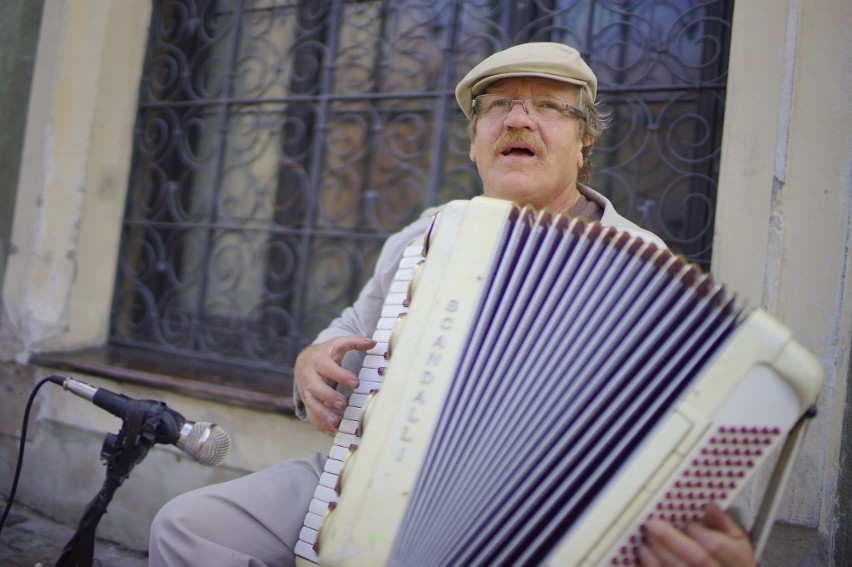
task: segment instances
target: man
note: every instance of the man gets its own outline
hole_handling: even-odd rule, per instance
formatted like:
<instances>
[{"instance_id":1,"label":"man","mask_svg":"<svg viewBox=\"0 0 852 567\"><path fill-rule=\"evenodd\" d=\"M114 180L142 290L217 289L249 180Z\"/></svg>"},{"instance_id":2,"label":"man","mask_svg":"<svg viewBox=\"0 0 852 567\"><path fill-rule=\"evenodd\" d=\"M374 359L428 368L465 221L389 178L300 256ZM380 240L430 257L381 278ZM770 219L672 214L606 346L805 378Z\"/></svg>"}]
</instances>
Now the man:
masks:
<instances>
[{"instance_id":1,"label":"man","mask_svg":"<svg viewBox=\"0 0 852 567\"><path fill-rule=\"evenodd\" d=\"M617 226L664 246L660 240L617 214L607 199L582 184L589 177L591 148L607 123L595 104L597 79L575 49L560 44L531 42L494 54L475 67L457 86L456 99L470 121L470 156L482 178L485 195ZM319 455L309 461L293 460L221 485L206 487L178 497L164 507L151 526L150 565L277 565L293 563L293 550L325 458ZM333 436L347 402L344 390L356 387L360 353L374 346L371 336L379 318L384 298L404 247L424 233L429 220L423 218L387 240L375 272L354 305L343 312L296 360L294 393L300 417ZM649 521L647 527L648 544L640 551L645 565L754 566L752 547L746 535L724 512L709 508L703 524L692 524L682 532L665 522Z\"/></svg>"}]
</instances>

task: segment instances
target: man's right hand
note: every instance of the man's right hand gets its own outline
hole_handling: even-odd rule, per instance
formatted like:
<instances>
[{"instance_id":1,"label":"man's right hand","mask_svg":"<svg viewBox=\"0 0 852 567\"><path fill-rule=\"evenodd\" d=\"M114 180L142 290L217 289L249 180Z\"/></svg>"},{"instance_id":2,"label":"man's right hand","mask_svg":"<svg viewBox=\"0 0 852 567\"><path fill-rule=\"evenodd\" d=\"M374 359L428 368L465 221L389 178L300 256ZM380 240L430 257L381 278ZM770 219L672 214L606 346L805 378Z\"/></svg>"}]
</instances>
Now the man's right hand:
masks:
<instances>
[{"instance_id":1,"label":"man's right hand","mask_svg":"<svg viewBox=\"0 0 852 567\"><path fill-rule=\"evenodd\" d=\"M375 341L359 335L349 335L306 347L298 356L295 363L294 372L296 387L306 410L308 420L319 430L329 435L335 434L347 404L347 399L334 388L337 384L353 389L358 386L358 379L353 373L343 368L340 364L345 354L352 350L366 351L376 345Z\"/></svg>"}]
</instances>

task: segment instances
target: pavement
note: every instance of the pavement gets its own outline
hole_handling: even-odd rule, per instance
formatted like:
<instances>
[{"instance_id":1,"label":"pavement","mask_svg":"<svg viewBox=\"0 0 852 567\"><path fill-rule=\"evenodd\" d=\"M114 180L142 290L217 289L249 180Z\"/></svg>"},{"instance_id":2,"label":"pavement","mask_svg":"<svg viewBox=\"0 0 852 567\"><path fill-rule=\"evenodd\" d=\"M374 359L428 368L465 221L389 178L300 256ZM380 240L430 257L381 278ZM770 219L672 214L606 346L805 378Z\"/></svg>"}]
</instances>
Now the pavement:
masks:
<instances>
[{"instance_id":1,"label":"pavement","mask_svg":"<svg viewBox=\"0 0 852 567\"><path fill-rule=\"evenodd\" d=\"M74 534L78 527L62 524L50 519L29 508L14 503L0 535L0 567L44 567L53 566L60 557L65 546ZM99 567L146 567L148 563L146 554L138 551L129 550L114 543L96 539L92 566ZM0 516L5 505L5 500L0 496Z\"/></svg>"}]
</instances>

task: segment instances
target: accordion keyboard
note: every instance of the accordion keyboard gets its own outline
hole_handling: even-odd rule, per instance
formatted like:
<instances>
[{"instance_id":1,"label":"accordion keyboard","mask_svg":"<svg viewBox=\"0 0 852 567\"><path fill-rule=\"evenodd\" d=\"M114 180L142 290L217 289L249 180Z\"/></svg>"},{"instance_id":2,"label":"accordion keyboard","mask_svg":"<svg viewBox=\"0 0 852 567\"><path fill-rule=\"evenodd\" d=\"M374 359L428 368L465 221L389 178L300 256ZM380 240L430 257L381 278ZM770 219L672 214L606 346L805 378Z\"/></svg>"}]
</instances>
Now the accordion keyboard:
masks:
<instances>
[{"instance_id":1,"label":"accordion keyboard","mask_svg":"<svg viewBox=\"0 0 852 567\"><path fill-rule=\"evenodd\" d=\"M380 389L382 384L382 373L387 363L386 356L392 332L397 320L407 312L408 287L417 265L423 260L423 244L417 242L406 247L382 308L382 312L372 337L377 344L366 353L359 375L359 385L350 396L318 485L311 502L296 547L296 555L312 563L319 563L314 547L325 512L338 501L337 488L341 470L349 452L360 444L360 420L366 402L371 393Z\"/></svg>"}]
</instances>

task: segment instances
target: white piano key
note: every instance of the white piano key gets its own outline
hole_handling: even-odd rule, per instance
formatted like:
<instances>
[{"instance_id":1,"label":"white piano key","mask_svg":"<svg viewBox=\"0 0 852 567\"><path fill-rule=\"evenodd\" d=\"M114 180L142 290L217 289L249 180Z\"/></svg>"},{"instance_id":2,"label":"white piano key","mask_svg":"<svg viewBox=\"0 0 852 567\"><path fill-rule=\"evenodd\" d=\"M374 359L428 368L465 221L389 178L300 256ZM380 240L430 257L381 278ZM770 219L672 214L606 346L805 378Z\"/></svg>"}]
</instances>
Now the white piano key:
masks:
<instances>
[{"instance_id":1,"label":"white piano key","mask_svg":"<svg viewBox=\"0 0 852 567\"><path fill-rule=\"evenodd\" d=\"M387 305L398 305L402 306L407 297L407 292L400 293L389 293L384 304Z\"/></svg>"},{"instance_id":2,"label":"white piano key","mask_svg":"<svg viewBox=\"0 0 852 567\"><path fill-rule=\"evenodd\" d=\"M317 530L306 527L304 527L300 530L299 539L305 542L312 546L316 541Z\"/></svg>"},{"instance_id":3,"label":"white piano key","mask_svg":"<svg viewBox=\"0 0 852 567\"><path fill-rule=\"evenodd\" d=\"M336 491L331 488L322 485L318 485L315 490L314 497L315 499L323 502L327 504L337 502L339 496Z\"/></svg>"},{"instance_id":4,"label":"white piano key","mask_svg":"<svg viewBox=\"0 0 852 567\"><path fill-rule=\"evenodd\" d=\"M321 474L319 482L320 485L333 489L337 486L339 476L324 472Z\"/></svg>"},{"instance_id":5,"label":"white piano key","mask_svg":"<svg viewBox=\"0 0 852 567\"><path fill-rule=\"evenodd\" d=\"M372 338L379 343L383 343L387 344L389 340L393 330L376 330L374 333Z\"/></svg>"},{"instance_id":6,"label":"white piano key","mask_svg":"<svg viewBox=\"0 0 852 567\"><path fill-rule=\"evenodd\" d=\"M371 354L367 354L364 359L363 364L364 368L370 368L375 369L387 367L388 361L381 355Z\"/></svg>"},{"instance_id":7,"label":"white piano key","mask_svg":"<svg viewBox=\"0 0 852 567\"><path fill-rule=\"evenodd\" d=\"M329 458L341 461L344 461L349 451L348 447L333 445L329 451Z\"/></svg>"},{"instance_id":8,"label":"white piano key","mask_svg":"<svg viewBox=\"0 0 852 567\"><path fill-rule=\"evenodd\" d=\"M384 373L389 363L389 358L385 356L385 351L380 353L369 353L364 357L372 357L370 361L371 367L373 369L380 373ZM385 347L386 350L386 344Z\"/></svg>"},{"instance_id":9,"label":"white piano key","mask_svg":"<svg viewBox=\"0 0 852 567\"><path fill-rule=\"evenodd\" d=\"M419 238L418 241L414 242L406 247L403 253L403 257L407 257L414 256L423 257L423 243Z\"/></svg>"},{"instance_id":10,"label":"white piano key","mask_svg":"<svg viewBox=\"0 0 852 567\"><path fill-rule=\"evenodd\" d=\"M387 342L379 342L372 348L365 352L368 354L364 357L369 356L376 356L380 357L384 359L385 354L387 351ZM387 364L385 361L385 365Z\"/></svg>"},{"instance_id":11,"label":"white piano key","mask_svg":"<svg viewBox=\"0 0 852 567\"><path fill-rule=\"evenodd\" d=\"M353 445L358 446L360 443L360 439L354 435L338 432L334 438L334 443L335 445L348 448Z\"/></svg>"},{"instance_id":12,"label":"white piano key","mask_svg":"<svg viewBox=\"0 0 852 567\"><path fill-rule=\"evenodd\" d=\"M323 516L309 512L306 516L304 523L304 526L315 530L319 530L323 520Z\"/></svg>"},{"instance_id":13,"label":"white piano key","mask_svg":"<svg viewBox=\"0 0 852 567\"><path fill-rule=\"evenodd\" d=\"M315 498L310 501L309 512L323 516L327 513L329 507L329 503Z\"/></svg>"},{"instance_id":14,"label":"white piano key","mask_svg":"<svg viewBox=\"0 0 852 567\"><path fill-rule=\"evenodd\" d=\"M363 412L363 408L358 408L350 406L345 409L344 415L344 419L348 419L352 420L359 421Z\"/></svg>"},{"instance_id":15,"label":"white piano key","mask_svg":"<svg viewBox=\"0 0 852 567\"><path fill-rule=\"evenodd\" d=\"M382 311L380 317L382 318L391 319L395 321L397 316L403 312L405 312L409 309L401 304L397 305L383 306Z\"/></svg>"},{"instance_id":16,"label":"white piano key","mask_svg":"<svg viewBox=\"0 0 852 567\"><path fill-rule=\"evenodd\" d=\"M355 407L362 409L365 405L369 394L359 394L353 393L349 399L349 405Z\"/></svg>"},{"instance_id":17,"label":"white piano key","mask_svg":"<svg viewBox=\"0 0 852 567\"><path fill-rule=\"evenodd\" d=\"M357 432L360 426L360 422L343 418L338 426L338 431L344 433L353 435L357 435Z\"/></svg>"},{"instance_id":18,"label":"white piano key","mask_svg":"<svg viewBox=\"0 0 852 567\"><path fill-rule=\"evenodd\" d=\"M359 383L359 385L353 393L360 394L369 395L372 391L381 389L382 382L378 381L366 380L362 379Z\"/></svg>"},{"instance_id":19,"label":"white piano key","mask_svg":"<svg viewBox=\"0 0 852 567\"><path fill-rule=\"evenodd\" d=\"M324 471L333 474L339 475L343 465L343 461L335 459L328 458L324 467Z\"/></svg>"},{"instance_id":20,"label":"white piano key","mask_svg":"<svg viewBox=\"0 0 852 567\"><path fill-rule=\"evenodd\" d=\"M362 368L358 376L359 380L366 381L382 383L383 379L379 373L377 368ZM385 361L386 366L387 361Z\"/></svg>"},{"instance_id":21,"label":"white piano key","mask_svg":"<svg viewBox=\"0 0 852 567\"><path fill-rule=\"evenodd\" d=\"M407 280L396 280L391 283L389 290L389 293L394 294L403 294L407 296L408 293L409 283Z\"/></svg>"},{"instance_id":22,"label":"white piano key","mask_svg":"<svg viewBox=\"0 0 852 567\"><path fill-rule=\"evenodd\" d=\"M295 550L296 555L297 555L312 563L316 564L320 563L318 557L311 544L300 540L296 543Z\"/></svg>"},{"instance_id":23,"label":"white piano key","mask_svg":"<svg viewBox=\"0 0 852 567\"><path fill-rule=\"evenodd\" d=\"M406 257L404 256L400 261L399 265L398 272L402 271L403 269L412 268L423 258L416 256L412 256Z\"/></svg>"}]
</instances>

